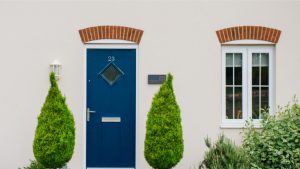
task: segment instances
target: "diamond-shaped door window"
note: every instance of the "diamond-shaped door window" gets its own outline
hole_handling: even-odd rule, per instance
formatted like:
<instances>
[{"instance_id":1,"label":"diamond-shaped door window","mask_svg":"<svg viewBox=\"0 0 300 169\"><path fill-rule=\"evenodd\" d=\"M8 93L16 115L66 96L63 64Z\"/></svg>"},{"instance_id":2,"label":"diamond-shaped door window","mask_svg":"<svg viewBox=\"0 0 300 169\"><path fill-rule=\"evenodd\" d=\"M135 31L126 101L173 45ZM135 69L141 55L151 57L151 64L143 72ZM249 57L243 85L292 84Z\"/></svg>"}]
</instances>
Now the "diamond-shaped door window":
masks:
<instances>
[{"instance_id":1,"label":"diamond-shaped door window","mask_svg":"<svg viewBox=\"0 0 300 169\"><path fill-rule=\"evenodd\" d=\"M108 84L112 86L114 83L124 75L123 71L113 63L112 62L108 64L103 70L99 72L99 76L100 74L101 76Z\"/></svg>"}]
</instances>

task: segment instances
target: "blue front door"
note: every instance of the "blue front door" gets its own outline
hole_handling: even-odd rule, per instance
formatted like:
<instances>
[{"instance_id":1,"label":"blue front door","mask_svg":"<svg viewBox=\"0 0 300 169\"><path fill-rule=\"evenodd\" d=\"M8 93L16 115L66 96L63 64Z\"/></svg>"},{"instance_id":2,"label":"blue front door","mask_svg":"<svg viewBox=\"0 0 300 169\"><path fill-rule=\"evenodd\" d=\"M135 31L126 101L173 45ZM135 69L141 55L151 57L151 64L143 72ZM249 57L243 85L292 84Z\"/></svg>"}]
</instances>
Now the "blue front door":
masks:
<instances>
[{"instance_id":1,"label":"blue front door","mask_svg":"<svg viewBox=\"0 0 300 169\"><path fill-rule=\"evenodd\" d=\"M135 127L136 105L136 49L87 49L87 91L86 134L86 167L110 167L135 168Z\"/></svg>"}]
</instances>

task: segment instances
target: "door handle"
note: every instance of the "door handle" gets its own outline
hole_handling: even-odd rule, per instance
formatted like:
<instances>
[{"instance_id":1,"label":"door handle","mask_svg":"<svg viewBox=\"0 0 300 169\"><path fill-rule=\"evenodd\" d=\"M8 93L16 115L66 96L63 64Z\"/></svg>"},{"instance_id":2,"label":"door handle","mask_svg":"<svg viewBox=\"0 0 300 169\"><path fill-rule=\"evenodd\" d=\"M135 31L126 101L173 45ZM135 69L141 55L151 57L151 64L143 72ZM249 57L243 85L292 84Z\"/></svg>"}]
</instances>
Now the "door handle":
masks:
<instances>
[{"instance_id":1,"label":"door handle","mask_svg":"<svg viewBox=\"0 0 300 169\"><path fill-rule=\"evenodd\" d=\"M86 119L88 123L90 120L90 113L96 113L96 111L92 111L88 108L87 107L86 114Z\"/></svg>"}]
</instances>

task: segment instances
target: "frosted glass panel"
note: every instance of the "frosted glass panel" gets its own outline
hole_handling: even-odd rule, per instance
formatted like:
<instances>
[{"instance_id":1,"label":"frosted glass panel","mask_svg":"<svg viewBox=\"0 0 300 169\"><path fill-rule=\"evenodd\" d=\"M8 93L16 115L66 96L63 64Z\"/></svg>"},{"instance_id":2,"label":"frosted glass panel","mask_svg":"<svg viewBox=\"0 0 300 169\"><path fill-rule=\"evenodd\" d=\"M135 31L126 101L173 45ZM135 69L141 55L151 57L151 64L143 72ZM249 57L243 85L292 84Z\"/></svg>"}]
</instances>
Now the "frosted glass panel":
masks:
<instances>
[{"instance_id":1,"label":"frosted glass panel","mask_svg":"<svg viewBox=\"0 0 300 169\"><path fill-rule=\"evenodd\" d=\"M234 118L237 119L242 119L242 87L237 87L236 86L234 95L235 99L235 106L234 110L235 110L234 114Z\"/></svg>"},{"instance_id":2,"label":"frosted glass panel","mask_svg":"<svg viewBox=\"0 0 300 169\"><path fill-rule=\"evenodd\" d=\"M267 110L269 107L269 88L267 87L262 87L261 90L261 109Z\"/></svg>"},{"instance_id":3,"label":"frosted glass panel","mask_svg":"<svg viewBox=\"0 0 300 169\"><path fill-rule=\"evenodd\" d=\"M257 87L253 87L252 90L252 118L255 119L259 119L260 114L259 99L259 88Z\"/></svg>"},{"instance_id":4,"label":"frosted glass panel","mask_svg":"<svg viewBox=\"0 0 300 169\"><path fill-rule=\"evenodd\" d=\"M235 56L234 59L235 66L242 66L242 53L235 53L234 56Z\"/></svg>"},{"instance_id":5,"label":"frosted glass panel","mask_svg":"<svg viewBox=\"0 0 300 169\"><path fill-rule=\"evenodd\" d=\"M261 85L268 85L269 83L269 67L261 67Z\"/></svg>"},{"instance_id":6,"label":"frosted glass panel","mask_svg":"<svg viewBox=\"0 0 300 169\"><path fill-rule=\"evenodd\" d=\"M252 67L252 85L259 85L259 67Z\"/></svg>"},{"instance_id":7,"label":"frosted glass panel","mask_svg":"<svg viewBox=\"0 0 300 169\"><path fill-rule=\"evenodd\" d=\"M113 85L123 74L123 73L115 64L111 63L109 63L100 73L103 79L106 81L111 85Z\"/></svg>"},{"instance_id":8,"label":"frosted glass panel","mask_svg":"<svg viewBox=\"0 0 300 169\"><path fill-rule=\"evenodd\" d=\"M235 70L234 74L235 72L234 80L235 78L235 83L233 84L238 85L242 85L242 67L235 67L234 72Z\"/></svg>"},{"instance_id":9,"label":"frosted glass panel","mask_svg":"<svg viewBox=\"0 0 300 169\"><path fill-rule=\"evenodd\" d=\"M226 85L233 85L233 67L226 67Z\"/></svg>"},{"instance_id":10,"label":"frosted glass panel","mask_svg":"<svg viewBox=\"0 0 300 169\"><path fill-rule=\"evenodd\" d=\"M233 66L233 53L226 53L226 66Z\"/></svg>"},{"instance_id":11,"label":"frosted glass panel","mask_svg":"<svg viewBox=\"0 0 300 169\"><path fill-rule=\"evenodd\" d=\"M260 56L259 58L260 54L258 53L252 53L252 65L255 66L259 66L260 64L259 65L260 61Z\"/></svg>"},{"instance_id":12,"label":"frosted glass panel","mask_svg":"<svg viewBox=\"0 0 300 169\"><path fill-rule=\"evenodd\" d=\"M231 87L226 87L226 119L233 119L233 88Z\"/></svg>"},{"instance_id":13,"label":"frosted glass panel","mask_svg":"<svg viewBox=\"0 0 300 169\"><path fill-rule=\"evenodd\" d=\"M261 53L261 66L268 66L269 64L269 54L267 53Z\"/></svg>"}]
</instances>

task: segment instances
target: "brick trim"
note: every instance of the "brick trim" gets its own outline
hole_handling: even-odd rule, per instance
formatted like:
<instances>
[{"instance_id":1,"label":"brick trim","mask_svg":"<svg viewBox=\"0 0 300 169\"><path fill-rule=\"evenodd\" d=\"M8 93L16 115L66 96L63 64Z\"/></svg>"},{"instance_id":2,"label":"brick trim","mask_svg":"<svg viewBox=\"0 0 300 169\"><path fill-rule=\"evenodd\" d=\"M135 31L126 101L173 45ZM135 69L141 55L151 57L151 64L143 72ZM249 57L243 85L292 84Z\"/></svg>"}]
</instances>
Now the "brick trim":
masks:
<instances>
[{"instance_id":1,"label":"brick trim","mask_svg":"<svg viewBox=\"0 0 300 169\"><path fill-rule=\"evenodd\" d=\"M261 40L270 42L275 43L277 43L279 39L281 34L281 30L270 28L265 27L261 26L234 26L236 27L231 27L219 30L216 31L217 36L220 43L223 43L236 40L244 40L248 39L253 40Z\"/></svg>"},{"instance_id":2,"label":"brick trim","mask_svg":"<svg viewBox=\"0 0 300 169\"><path fill-rule=\"evenodd\" d=\"M143 30L133 28L129 27L121 26L112 26L106 25L104 26L100 26L90 27L82 29L79 30L80 37L82 42L84 43L95 40L106 39L114 39L125 40L137 43L138 45L140 42L143 34Z\"/></svg>"}]
</instances>

